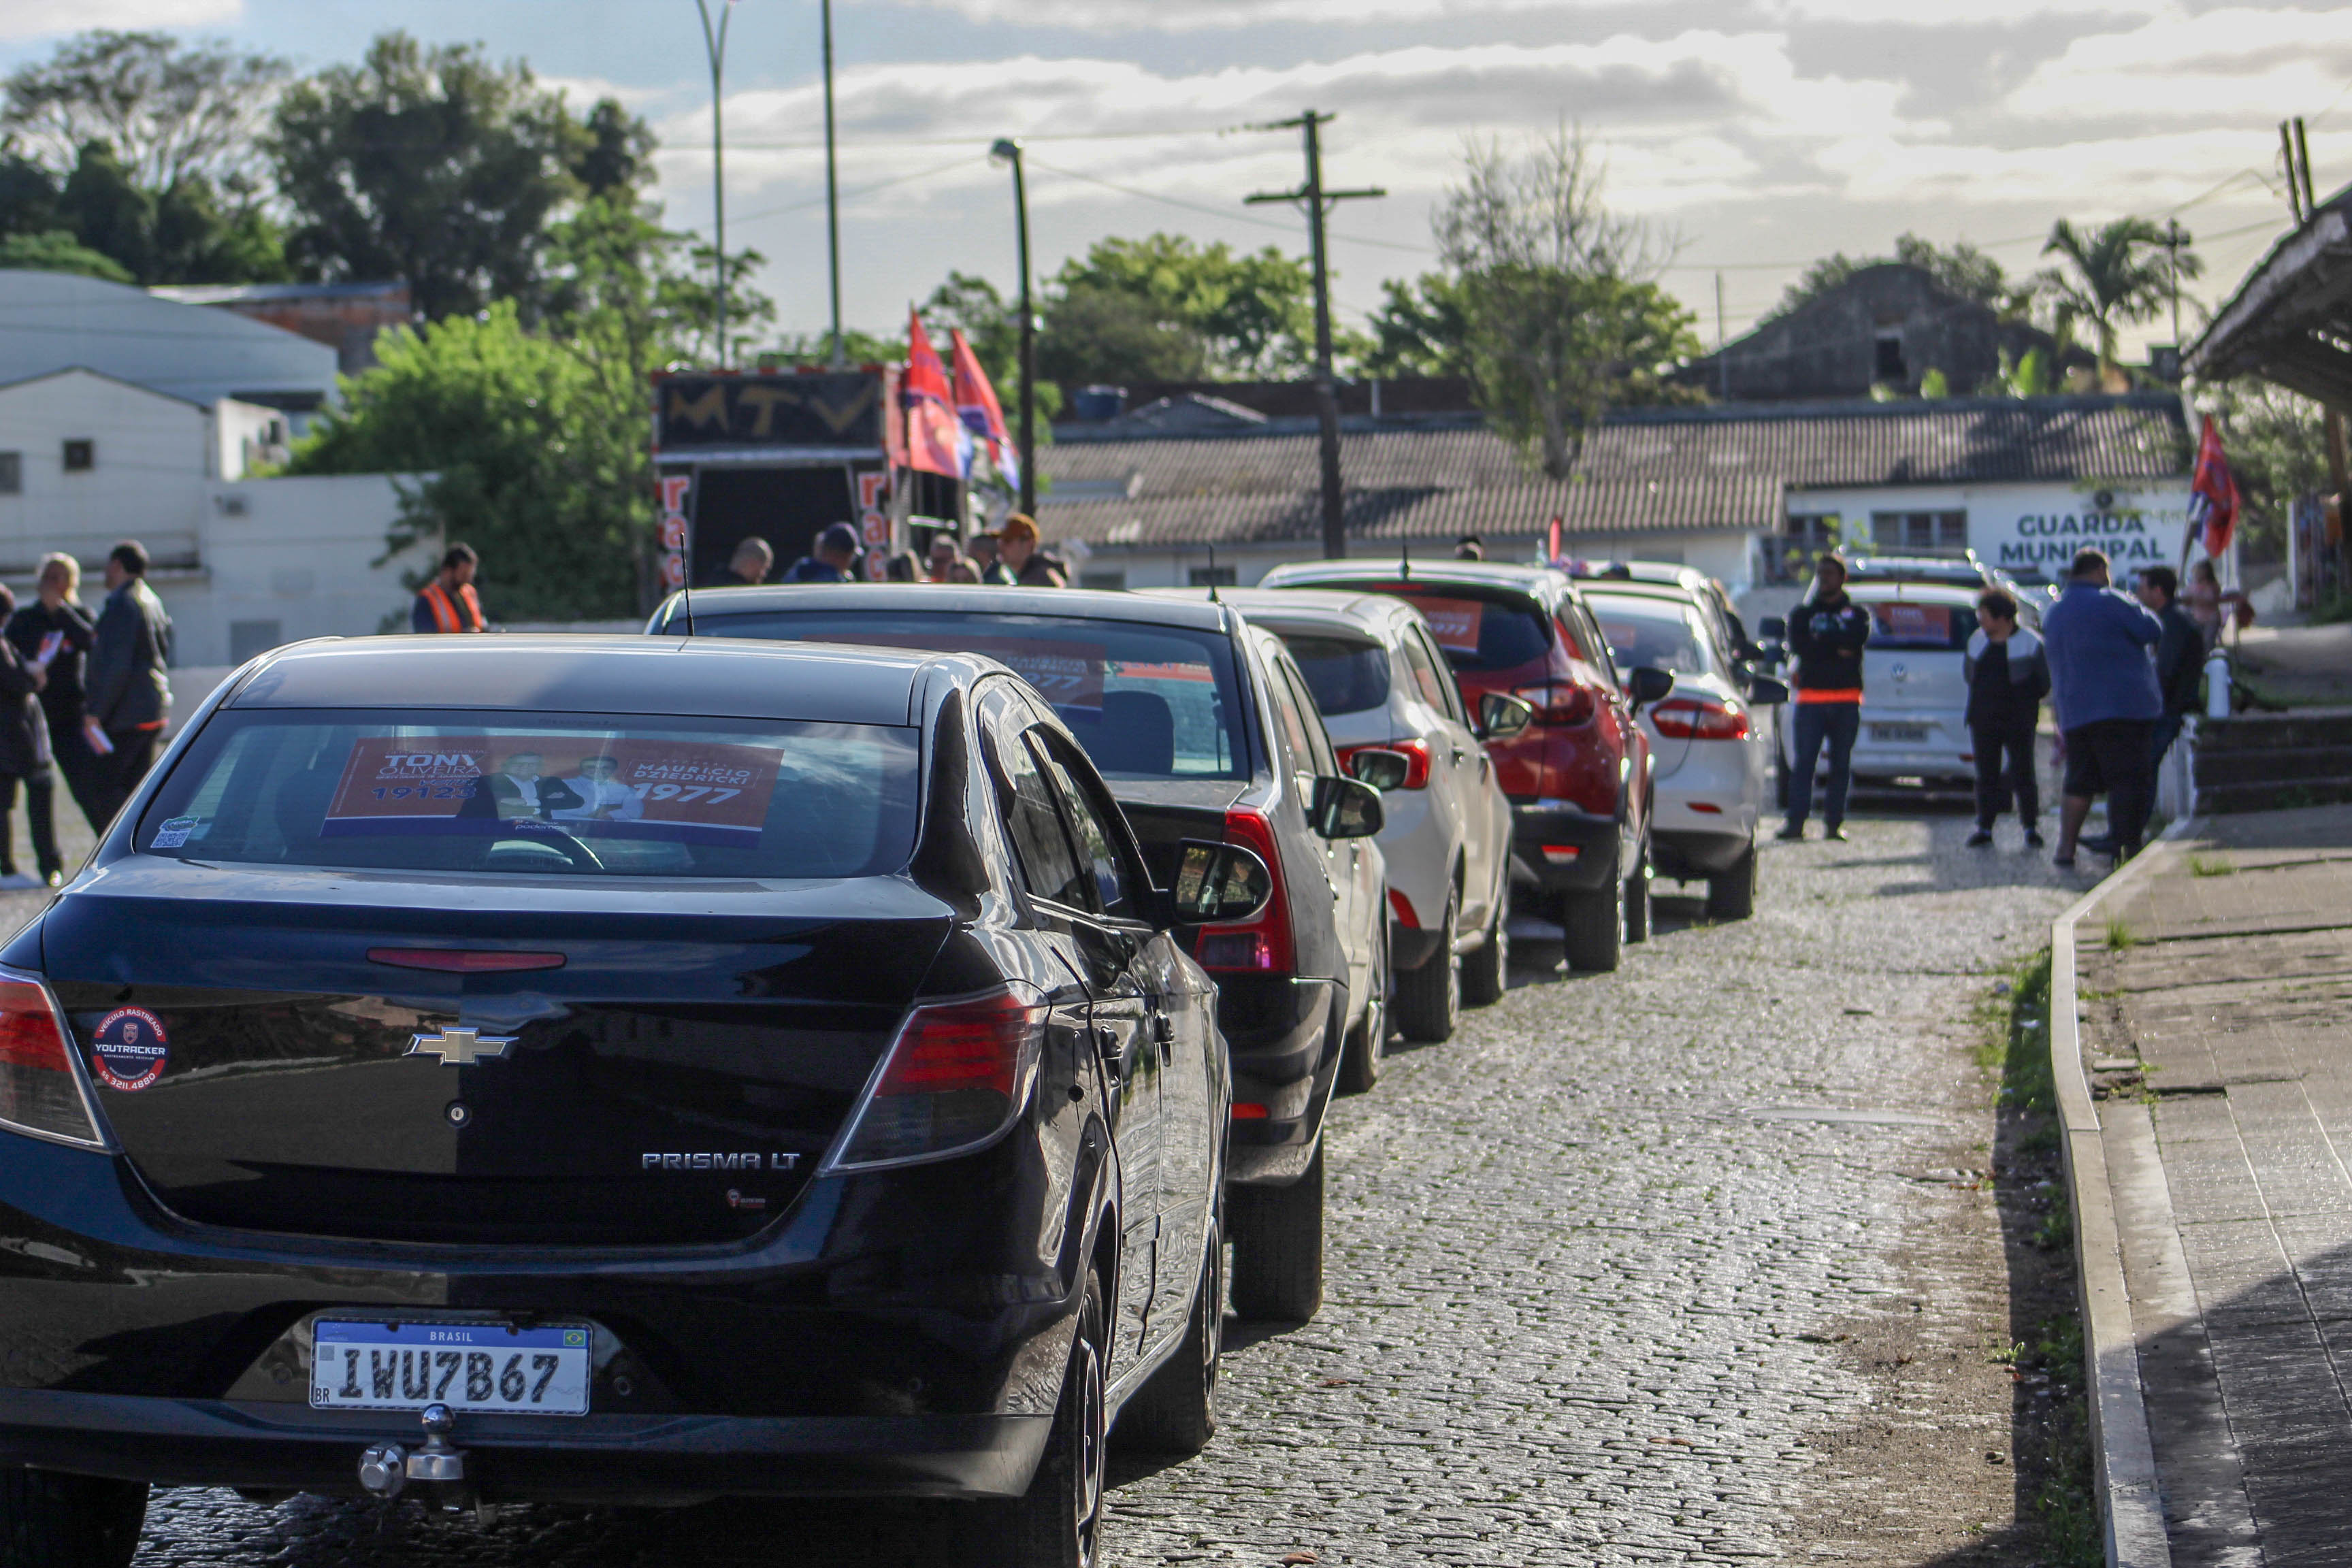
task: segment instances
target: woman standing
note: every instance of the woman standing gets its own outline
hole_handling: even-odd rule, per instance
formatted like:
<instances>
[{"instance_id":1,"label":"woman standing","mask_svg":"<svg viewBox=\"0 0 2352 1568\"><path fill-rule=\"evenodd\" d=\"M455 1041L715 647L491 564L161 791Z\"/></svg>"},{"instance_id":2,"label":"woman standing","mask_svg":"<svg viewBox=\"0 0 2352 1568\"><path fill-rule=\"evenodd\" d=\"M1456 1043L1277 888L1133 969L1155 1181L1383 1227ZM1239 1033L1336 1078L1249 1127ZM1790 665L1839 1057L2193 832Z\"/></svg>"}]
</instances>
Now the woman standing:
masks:
<instances>
[{"instance_id":1,"label":"woman standing","mask_svg":"<svg viewBox=\"0 0 2352 1568\"><path fill-rule=\"evenodd\" d=\"M79 567L72 556L55 552L44 558L40 567L37 600L16 612L6 622L5 637L24 661L43 667L46 679L38 693L56 768L95 832L106 825L92 808L100 761L85 739L85 663L95 641L95 620L79 599ZM27 815L36 844L55 844L51 793L45 774L41 787L28 790ZM61 871L60 865L43 863L39 870L46 880Z\"/></svg>"}]
</instances>

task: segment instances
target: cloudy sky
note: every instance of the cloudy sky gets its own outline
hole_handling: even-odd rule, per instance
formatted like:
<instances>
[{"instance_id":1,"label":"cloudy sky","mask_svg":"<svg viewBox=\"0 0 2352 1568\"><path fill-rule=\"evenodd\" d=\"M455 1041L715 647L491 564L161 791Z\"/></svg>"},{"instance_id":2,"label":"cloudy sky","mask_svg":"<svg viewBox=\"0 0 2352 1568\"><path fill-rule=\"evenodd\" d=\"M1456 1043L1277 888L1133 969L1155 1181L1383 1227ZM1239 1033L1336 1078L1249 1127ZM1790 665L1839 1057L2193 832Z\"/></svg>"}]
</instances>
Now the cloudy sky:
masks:
<instances>
[{"instance_id":1,"label":"cloudy sky","mask_svg":"<svg viewBox=\"0 0 2352 1568\"><path fill-rule=\"evenodd\" d=\"M845 310L850 324L884 329L953 267L1011 283L1014 270L1008 176L984 157L993 137L1018 134L1030 147L1034 238L1041 272L1099 237L1160 230L1303 251L1303 221L1284 207L1243 208L1242 196L1299 181L1297 134L1247 129L1310 106L1340 115L1325 132L1329 180L1390 191L1334 218L1338 300L1353 320L1379 302L1379 280L1429 267L1428 214L1470 137L1516 141L1570 120L1607 148L1612 201L1655 220L1683 242L1668 280L1715 337L1717 276L1733 335L1769 305L1803 261L1832 250L1882 251L1904 230L1980 244L2013 270L2031 269L2052 219L2180 215L2208 258L2207 299L2226 293L2284 224L2274 126L2283 115L2305 114L2322 195L2352 178L2352 9L2314 3L2177 4L2163 0L835 0ZM309 66L354 58L375 31L395 25L428 40L477 40L581 94L616 93L661 132L661 195L672 224L701 227L710 221L709 88L691 0L0 0L0 67L40 56L71 26L165 26L282 52ZM761 248L785 328L819 330L826 314L816 0L739 0L727 64L729 245Z\"/></svg>"}]
</instances>

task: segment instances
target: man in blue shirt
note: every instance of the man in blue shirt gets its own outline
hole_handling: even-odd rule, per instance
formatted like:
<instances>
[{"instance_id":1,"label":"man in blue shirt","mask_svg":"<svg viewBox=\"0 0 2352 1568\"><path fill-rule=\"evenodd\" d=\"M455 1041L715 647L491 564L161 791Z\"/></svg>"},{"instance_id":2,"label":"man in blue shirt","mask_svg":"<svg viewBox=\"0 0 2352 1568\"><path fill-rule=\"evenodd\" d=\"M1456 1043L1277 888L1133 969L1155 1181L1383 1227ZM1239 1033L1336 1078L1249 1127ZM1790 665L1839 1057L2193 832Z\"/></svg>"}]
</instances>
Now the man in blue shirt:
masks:
<instances>
[{"instance_id":1,"label":"man in blue shirt","mask_svg":"<svg viewBox=\"0 0 2352 1568\"><path fill-rule=\"evenodd\" d=\"M2053 863L2072 868L2081 830L2095 795L2106 794L2115 851L2118 860L2137 852L2148 814L2154 783L2153 734L2164 709L2151 653L2162 637L2161 623L2137 601L2109 589L2109 562L2103 552L2086 549L2075 555L2064 595L2043 619L2042 637L2052 681L2053 710L2066 752L2059 842Z\"/></svg>"},{"instance_id":2,"label":"man in blue shirt","mask_svg":"<svg viewBox=\"0 0 2352 1568\"><path fill-rule=\"evenodd\" d=\"M862 551L856 528L846 522L837 522L827 527L817 539L811 554L798 559L782 580L788 584L855 582L855 568Z\"/></svg>"}]
</instances>

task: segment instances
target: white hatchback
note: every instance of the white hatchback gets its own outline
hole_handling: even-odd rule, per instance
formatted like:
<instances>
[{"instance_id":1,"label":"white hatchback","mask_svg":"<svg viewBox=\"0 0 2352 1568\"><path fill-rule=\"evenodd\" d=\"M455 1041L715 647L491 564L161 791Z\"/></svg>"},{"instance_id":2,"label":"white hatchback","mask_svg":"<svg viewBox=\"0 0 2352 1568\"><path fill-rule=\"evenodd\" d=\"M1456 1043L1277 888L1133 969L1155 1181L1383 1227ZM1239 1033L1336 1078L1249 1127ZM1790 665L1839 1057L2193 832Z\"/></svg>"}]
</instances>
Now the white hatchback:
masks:
<instances>
[{"instance_id":1,"label":"white hatchback","mask_svg":"<svg viewBox=\"0 0 2352 1568\"><path fill-rule=\"evenodd\" d=\"M1772 763L1772 726L1763 721L1771 705L1787 700L1787 688L1775 679L1745 675L1718 618L1694 590L1666 584L1602 578L1583 582L1582 591L1621 673L1646 665L1675 675L1672 694L1640 713L1655 763L1651 861L1658 876L1706 884L1708 913L1717 919L1742 919L1753 912L1757 884L1756 837L1765 805Z\"/></svg>"},{"instance_id":2,"label":"white hatchback","mask_svg":"<svg viewBox=\"0 0 2352 1568\"><path fill-rule=\"evenodd\" d=\"M1395 1022L1408 1038L1436 1042L1451 1036L1463 1005L1486 1005L1500 998L1507 978L1512 809L1439 646L1421 612L1397 596L1349 592L1225 589L1219 596L1250 622L1279 636L1312 690L1344 767L1361 751L1402 752L1408 766L1402 783L1385 793L1379 845L1386 860Z\"/></svg>"},{"instance_id":3,"label":"white hatchback","mask_svg":"<svg viewBox=\"0 0 2352 1568\"><path fill-rule=\"evenodd\" d=\"M1981 588L1905 582L1854 582L1847 586L1850 597L1871 613L1874 632L1864 654L1861 725L1851 763L1854 782L1883 785L1905 780L1973 789L1973 747L1966 723L1965 649L1978 625L1976 603ZM1783 742L1783 765L1790 762L1792 724ZM1817 785L1826 781L1826 756L1816 772Z\"/></svg>"}]
</instances>

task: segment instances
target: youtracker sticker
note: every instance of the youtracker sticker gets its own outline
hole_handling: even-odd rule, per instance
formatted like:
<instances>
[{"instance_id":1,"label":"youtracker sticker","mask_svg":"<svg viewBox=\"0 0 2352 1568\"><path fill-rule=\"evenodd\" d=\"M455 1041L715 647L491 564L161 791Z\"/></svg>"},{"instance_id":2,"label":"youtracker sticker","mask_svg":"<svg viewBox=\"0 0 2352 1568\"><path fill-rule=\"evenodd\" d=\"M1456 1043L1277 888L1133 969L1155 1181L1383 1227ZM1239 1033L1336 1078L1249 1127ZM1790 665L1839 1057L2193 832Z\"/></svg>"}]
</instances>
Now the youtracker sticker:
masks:
<instances>
[{"instance_id":1,"label":"youtracker sticker","mask_svg":"<svg viewBox=\"0 0 2352 1568\"><path fill-rule=\"evenodd\" d=\"M168 819L160 824L151 845L152 849L174 848L184 847L199 825L199 819L192 816L182 816Z\"/></svg>"},{"instance_id":2,"label":"youtracker sticker","mask_svg":"<svg viewBox=\"0 0 2352 1568\"><path fill-rule=\"evenodd\" d=\"M163 1073L168 1055L168 1041L163 1026L152 1014L142 1008L129 1007L114 1010L102 1019L96 1031L92 1052L94 1071L104 1085L120 1091L137 1091L151 1086Z\"/></svg>"}]
</instances>

